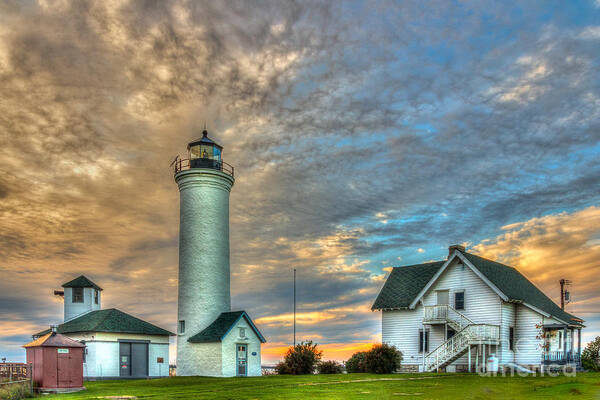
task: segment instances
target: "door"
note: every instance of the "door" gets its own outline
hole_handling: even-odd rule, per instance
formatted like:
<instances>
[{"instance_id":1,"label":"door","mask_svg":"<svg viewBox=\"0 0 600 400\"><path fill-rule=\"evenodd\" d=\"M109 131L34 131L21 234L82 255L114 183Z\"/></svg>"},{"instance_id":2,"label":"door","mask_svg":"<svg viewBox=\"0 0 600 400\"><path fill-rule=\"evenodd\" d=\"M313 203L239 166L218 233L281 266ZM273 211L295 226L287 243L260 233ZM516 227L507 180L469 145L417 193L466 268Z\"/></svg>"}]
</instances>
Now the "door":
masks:
<instances>
[{"instance_id":1,"label":"door","mask_svg":"<svg viewBox=\"0 0 600 400\"><path fill-rule=\"evenodd\" d=\"M247 345L243 344L238 344L236 345L237 351L236 350L237 367L237 376L247 376Z\"/></svg>"},{"instance_id":2,"label":"door","mask_svg":"<svg viewBox=\"0 0 600 400\"><path fill-rule=\"evenodd\" d=\"M71 387L70 368L70 354L69 349L57 349L57 382L59 388L66 388Z\"/></svg>"},{"instance_id":3,"label":"door","mask_svg":"<svg viewBox=\"0 0 600 400\"><path fill-rule=\"evenodd\" d=\"M144 377L148 376L148 343L131 343L131 376L136 377Z\"/></svg>"},{"instance_id":4,"label":"door","mask_svg":"<svg viewBox=\"0 0 600 400\"><path fill-rule=\"evenodd\" d=\"M148 343L128 342L120 342L120 376L127 377L148 377Z\"/></svg>"},{"instance_id":5,"label":"door","mask_svg":"<svg viewBox=\"0 0 600 400\"><path fill-rule=\"evenodd\" d=\"M120 372L120 376L126 377L131 376L131 343L124 343L119 343L120 351L119 358Z\"/></svg>"},{"instance_id":6,"label":"door","mask_svg":"<svg viewBox=\"0 0 600 400\"><path fill-rule=\"evenodd\" d=\"M454 329L448 327L446 333L446 339L448 340L453 337L456 333Z\"/></svg>"},{"instance_id":7,"label":"door","mask_svg":"<svg viewBox=\"0 0 600 400\"><path fill-rule=\"evenodd\" d=\"M437 305L448 305L449 303L449 291L447 290L441 290L436 292L437 294Z\"/></svg>"}]
</instances>

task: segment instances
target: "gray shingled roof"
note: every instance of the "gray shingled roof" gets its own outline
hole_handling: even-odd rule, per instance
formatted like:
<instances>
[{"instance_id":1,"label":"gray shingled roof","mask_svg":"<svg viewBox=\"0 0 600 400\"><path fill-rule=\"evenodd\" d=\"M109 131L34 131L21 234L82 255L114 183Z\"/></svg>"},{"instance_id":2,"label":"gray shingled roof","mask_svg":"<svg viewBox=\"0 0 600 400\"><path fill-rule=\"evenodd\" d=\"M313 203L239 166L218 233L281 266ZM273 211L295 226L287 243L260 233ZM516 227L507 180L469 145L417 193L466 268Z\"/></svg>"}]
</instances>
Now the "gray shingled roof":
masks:
<instances>
[{"instance_id":1,"label":"gray shingled roof","mask_svg":"<svg viewBox=\"0 0 600 400\"><path fill-rule=\"evenodd\" d=\"M391 273L380 292L371 309L390 309L407 308L421 290L431 279L444 263L445 261L427 263L393 268Z\"/></svg>"},{"instance_id":2,"label":"gray shingled roof","mask_svg":"<svg viewBox=\"0 0 600 400\"><path fill-rule=\"evenodd\" d=\"M175 335L168 331L119 310L113 308L109 309L92 311L76 318L59 325L57 329L57 333L96 332L129 333L139 334L158 335ZM40 336L50 332L46 330L34 335Z\"/></svg>"},{"instance_id":3,"label":"gray shingled roof","mask_svg":"<svg viewBox=\"0 0 600 400\"><path fill-rule=\"evenodd\" d=\"M82 275L62 285L62 287L91 287L101 291L103 289L94 283L86 277Z\"/></svg>"},{"instance_id":4,"label":"gray shingled roof","mask_svg":"<svg viewBox=\"0 0 600 400\"><path fill-rule=\"evenodd\" d=\"M219 317L206 328L199 333L189 338L188 341L192 343L201 343L220 342L237 322L240 318L244 317L255 333L263 343L267 342L245 311L236 311L234 312L225 312L220 314Z\"/></svg>"},{"instance_id":5,"label":"gray shingled roof","mask_svg":"<svg viewBox=\"0 0 600 400\"><path fill-rule=\"evenodd\" d=\"M557 318L569 323L578 323L574 319L581 319L564 311L516 269L512 267L465 252L461 253L503 293L512 301L521 301L529 304Z\"/></svg>"},{"instance_id":6,"label":"gray shingled roof","mask_svg":"<svg viewBox=\"0 0 600 400\"><path fill-rule=\"evenodd\" d=\"M555 317L571 324L580 324L581 319L564 311L542 292L515 268L468 253L462 252L469 262L476 268L503 293L512 301L527 303ZM445 262L445 260L436 262L393 268L392 272L386 281L372 307L373 310L407 308Z\"/></svg>"}]
</instances>

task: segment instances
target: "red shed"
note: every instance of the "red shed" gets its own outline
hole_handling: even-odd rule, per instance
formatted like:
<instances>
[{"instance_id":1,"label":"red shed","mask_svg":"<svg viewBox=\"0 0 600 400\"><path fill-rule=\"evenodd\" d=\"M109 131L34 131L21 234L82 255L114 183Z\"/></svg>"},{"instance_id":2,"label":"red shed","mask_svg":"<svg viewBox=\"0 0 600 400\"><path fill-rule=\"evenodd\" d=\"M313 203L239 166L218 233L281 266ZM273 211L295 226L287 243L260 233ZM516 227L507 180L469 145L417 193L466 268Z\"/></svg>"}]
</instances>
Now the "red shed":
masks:
<instances>
[{"instance_id":1,"label":"red shed","mask_svg":"<svg viewBox=\"0 0 600 400\"><path fill-rule=\"evenodd\" d=\"M83 357L85 345L65 336L55 332L51 332L25 345L27 362L33 364L33 380L41 390L54 391L74 391L84 389L83 384Z\"/></svg>"}]
</instances>

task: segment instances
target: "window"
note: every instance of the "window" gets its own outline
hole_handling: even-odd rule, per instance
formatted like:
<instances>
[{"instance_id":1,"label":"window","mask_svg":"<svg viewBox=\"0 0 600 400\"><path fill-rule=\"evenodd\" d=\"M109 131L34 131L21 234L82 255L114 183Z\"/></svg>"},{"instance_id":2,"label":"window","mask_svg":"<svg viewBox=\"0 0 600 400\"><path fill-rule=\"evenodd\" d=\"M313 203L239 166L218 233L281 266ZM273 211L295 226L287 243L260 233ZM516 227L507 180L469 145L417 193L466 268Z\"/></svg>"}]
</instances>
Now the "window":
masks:
<instances>
[{"instance_id":1,"label":"window","mask_svg":"<svg viewBox=\"0 0 600 400\"><path fill-rule=\"evenodd\" d=\"M454 308L457 310L464 310L465 308L465 295L464 291L459 291L461 292L455 292L454 295Z\"/></svg>"},{"instance_id":2,"label":"window","mask_svg":"<svg viewBox=\"0 0 600 400\"><path fill-rule=\"evenodd\" d=\"M86 359L88 352L87 345L85 348L84 346L83 353L83 363L86 363ZM86 342L84 341L79 342L85 346L86 344Z\"/></svg>"},{"instance_id":3,"label":"window","mask_svg":"<svg viewBox=\"0 0 600 400\"><path fill-rule=\"evenodd\" d=\"M179 322L179 326L178 328L179 334L184 334L185 332L185 320L180 320Z\"/></svg>"},{"instance_id":4,"label":"window","mask_svg":"<svg viewBox=\"0 0 600 400\"><path fill-rule=\"evenodd\" d=\"M563 331L558 330L560 331L557 332L558 342L558 350L561 351L563 350Z\"/></svg>"},{"instance_id":5,"label":"window","mask_svg":"<svg viewBox=\"0 0 600 400\"><path fill-rule=\"evenodd\" d=\"M72 302L75 303L83 303L84 301L83 296L84 292L82 287L75 287L77 288L72 288Z\"/></svg>"},{"instance_id":6,"label":"window","mask_svg":"<svg viewBox=\"0 0 600 400\"><path fill-rule=\"evenodd\" d=\"M424 332L423 329L419 329L419 352L423 352L423 348L425 348L425 352L429 352L429 331L427 328Z\"/></svg>"},{"instance_id":7,"label":"window","mask_svg":"<svg viewBox=\"0 0 600 400\"><path fill-rule=\"evenodd\" d=\"M514 327L509 327L509 350L514 350Z\"/></svg>"},{"instance_id":8,"label":"window","mask_svg":"<svg viewBox=\"0 0 600 400\"><path fill-rule=\"evenodd\" d=\"M245 338L245 328L239 328L239 337L241 338Z\"/></svg>"},{"instance_id":9,"label":"window","mask_svg":"<svg viewBox=\"0 0 600 400\"><path fill-rule=\"evenodd\" d=\"M94 300L95 304L99 304L99 291L96 289L95 288L94 295Z\"/></svg>"}]
</instances>

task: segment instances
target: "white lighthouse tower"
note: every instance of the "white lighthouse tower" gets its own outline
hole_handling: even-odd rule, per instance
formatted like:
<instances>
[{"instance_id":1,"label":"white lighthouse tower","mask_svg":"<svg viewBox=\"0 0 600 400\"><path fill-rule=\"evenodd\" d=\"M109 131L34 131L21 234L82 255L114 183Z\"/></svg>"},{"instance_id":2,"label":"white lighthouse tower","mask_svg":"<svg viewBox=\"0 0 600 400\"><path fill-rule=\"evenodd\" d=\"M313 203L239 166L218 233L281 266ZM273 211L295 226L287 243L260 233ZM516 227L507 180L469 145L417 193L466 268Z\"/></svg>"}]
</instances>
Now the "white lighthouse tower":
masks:
<instances>
[{"instance_id":1,"label":"white lighthouse tower","mask_svg":"<svg viewBox=\"0 0 600 400\"><path fill-rule=\"evenodd\" d=\"M260 375L260 346L265 340L244 311L231 312L230 288L229 233L229 195L234 183L234 168L222 160L223 148L208 137L208 132L204 130L201 138L188 144L188 159L176 158L175 163L175 179L180 191L179 276L178 301L177 375L232 376Z\"/></svg>"}]
</instances>

